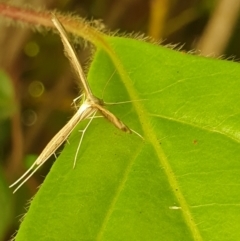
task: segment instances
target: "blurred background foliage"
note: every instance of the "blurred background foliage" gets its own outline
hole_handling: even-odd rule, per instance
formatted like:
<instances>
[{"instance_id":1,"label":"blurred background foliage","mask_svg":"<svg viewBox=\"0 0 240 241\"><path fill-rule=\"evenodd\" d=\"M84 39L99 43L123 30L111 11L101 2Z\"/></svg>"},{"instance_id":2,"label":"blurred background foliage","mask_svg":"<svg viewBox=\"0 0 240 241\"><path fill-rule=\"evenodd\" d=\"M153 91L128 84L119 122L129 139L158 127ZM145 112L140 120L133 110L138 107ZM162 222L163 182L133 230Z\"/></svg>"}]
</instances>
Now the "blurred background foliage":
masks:
<instances>
[{"instance_id":1,"label":"blurred background foliage","mask_svg":"<svg viewBox=\"0 0 240 241\"><path fill-rule=\"evenodd\" d=\"M0 165L0 240L9 240L19 225L19 219L25 212L26 202L34 195L51 165L51 161L47 162L40 172L33 177L17 194L13 195L7 187L13 181L22 173L41 151L51 138L67 121L74 111L71 105L73 99L77 97L79 92L76 80L63 53L62 44L58 36L48 32L36 33L27 28L8 24L8 21L0 17L0 87ZM30 6L34 9L57 9L63 12L72 12L81 16L88 20L101 19L108 29L113 32L117 30L121 34L142 33L153 38L157 41L161 41L163 45L171 44L185 52L192 51L196 54L214 57L222 57L238 60L240 53L239 43L240 39L240 25L239 16L240 0L57 0L15 0L10 3L19 6ZM77 45L80 60L86 67L90 64L91 48Z\"/></svg>"}]
</instances>

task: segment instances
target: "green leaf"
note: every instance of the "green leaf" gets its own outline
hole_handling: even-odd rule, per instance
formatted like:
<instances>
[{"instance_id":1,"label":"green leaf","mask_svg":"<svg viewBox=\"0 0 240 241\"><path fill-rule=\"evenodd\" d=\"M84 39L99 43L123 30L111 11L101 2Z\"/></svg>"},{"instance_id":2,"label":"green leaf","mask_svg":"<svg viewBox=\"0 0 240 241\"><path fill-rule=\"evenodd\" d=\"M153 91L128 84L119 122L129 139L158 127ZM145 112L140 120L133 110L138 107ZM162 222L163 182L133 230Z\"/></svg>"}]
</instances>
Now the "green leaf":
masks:
<instances>
[{"instance_id":1,"label":"green leaf","mask_svg":"<svg viewBox=\"0 0 240 241\"><path fill-rule=\"evenodd\" d=\"M0 71L0 87L1 85L0 92L0 119L4 119L9 116L12 115L15 110L14 97L14 93L12 84L8 76L2 71Z\"/></svg>"},{"instance_id":2,"label":"green leaf","mask_svg":"<svg viewBox=\"0 0 240 241\"><path fill-rule=\"evenodd\" d=\"M89 80L95 94L100 98L104 89L104 101L109 102L136 100L131 103L120 104L106 107L119 117L127 125L145 137L144 141L136 135L123 133L103 118L94 119L86 132L79 154L76 169L72 168L74 158L80 137L79 130L86 126L86 121L80 124L75 130L34 199L17 235L16 241L25 240L116 240L152 240L238 240L240 236L238 225L240 221L240 178L240 150L239 146L240 114L240 67L237 63L194 56L139 41L121 38L109 37L108 42L115 51L115 57L121 65L117 75L116 69L104 51L98 49L89 73ZM113 78L109 79L114 72Z\"/></svg>"}]
</instances>

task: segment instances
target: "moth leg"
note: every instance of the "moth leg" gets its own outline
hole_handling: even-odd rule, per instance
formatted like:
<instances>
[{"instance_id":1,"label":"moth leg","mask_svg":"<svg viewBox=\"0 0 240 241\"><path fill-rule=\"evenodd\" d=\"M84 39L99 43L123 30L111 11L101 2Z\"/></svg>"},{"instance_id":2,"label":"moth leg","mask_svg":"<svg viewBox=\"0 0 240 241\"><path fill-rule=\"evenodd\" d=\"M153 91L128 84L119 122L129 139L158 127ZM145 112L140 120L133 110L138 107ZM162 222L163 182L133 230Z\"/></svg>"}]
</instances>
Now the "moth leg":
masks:
<instances>
[{"instance_id":1,"label":"moth leg","mask_svg":"<svg viewBox=\"0 0 240 241\"><path fill-rule=\"evenodd\" d=\"M78 154L80 149L80 147L82 143L83 138L86 131L93 119L94 118L97 111L97 109L90 118L89 122L88 123L84 129L85 130L81 130L79 131L83 133L82 134L77 148L74 160L73 169L75 168Z\"/></svg>"},{"instance_id":2,"label":"moth leg","mask_svg":"<svg viewBox=\"0 0 240 241\"><path fill-rule=\"evenodd\" d=\"M74 99L73 100L73 104L76 110L78 109L78 106L77 101L83 97L84 100L85 98L85 94L81 94L81 95Z\"/></svg>"}]
</instances>

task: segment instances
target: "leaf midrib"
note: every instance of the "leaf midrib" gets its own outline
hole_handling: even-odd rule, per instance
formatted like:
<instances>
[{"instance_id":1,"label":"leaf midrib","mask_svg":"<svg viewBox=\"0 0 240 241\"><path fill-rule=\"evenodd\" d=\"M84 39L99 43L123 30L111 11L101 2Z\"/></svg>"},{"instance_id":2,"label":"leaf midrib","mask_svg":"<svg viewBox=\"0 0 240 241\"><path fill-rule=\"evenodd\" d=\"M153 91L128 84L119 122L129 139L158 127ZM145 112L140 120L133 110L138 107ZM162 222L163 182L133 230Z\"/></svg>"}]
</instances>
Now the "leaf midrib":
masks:
<instances>
[{"instance_id":1,"label":"leaf midrib","mask_svg":"<svg viewBox=\"0 0 240 241\"><path fill-rule=\"evenodd\" d=\"M179 185L168 162L163 150L159 144L157 138L153 129L148 120L148 116L143 113L148 113L140 102L132 102L136 113L139 118L139 122L141 123L144 134L143 136L146 137L146 141L149 141L152 145L157 155L159 160L159 164L165 172L167 179L176 199L177 199L182 210L184 219L190 230L194 239L197 241L201 241L203 240L197 227L197 225L188 207L188 205L181 191L180 185ZM130 99L140 99L137 93L131 84L132 82L130 77L124 67L124 66L107 40L104 47L102 46L109 56L115 66L130 97Z\"/></svg>"},{"instance_id":2,"label":"leaf midrib","mask_svg":"<svg viewBox=\"0 0 240 241\"><path fill-rule=\"evenodd\" d=\"M184 219L190 230L193 236L194 240L202 241L203 240L197 227L197 225L190 211L189 206L186 201L182 192L179 184L169 163L164 151L160 145L153 129L152 126L149 125L150 121L147 121L146 115L144 115L144 118L141 118L141 123L144 123L143 128L148 137L148 139L152 144L157 156L159 160L159 164L165 172L168 181L174 195L178 201L182 211ZM145 113L147 113L146 110Z\"/></svg>"}]
</instances>

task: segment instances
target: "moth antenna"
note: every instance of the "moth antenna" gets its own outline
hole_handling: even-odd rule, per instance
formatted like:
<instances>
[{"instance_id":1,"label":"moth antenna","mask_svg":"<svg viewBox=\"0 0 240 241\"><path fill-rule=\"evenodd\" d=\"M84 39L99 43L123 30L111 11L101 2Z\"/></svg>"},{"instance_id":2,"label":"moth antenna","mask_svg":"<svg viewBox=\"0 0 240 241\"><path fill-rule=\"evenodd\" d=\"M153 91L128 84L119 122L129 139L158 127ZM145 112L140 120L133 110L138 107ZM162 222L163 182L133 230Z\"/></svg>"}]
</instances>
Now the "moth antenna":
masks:
<instances>
[{"instance_id":1,"label":"moth antenna","mask_svg":"<svg viewBox=\"0 0 240 241\"><path fill-rule=\"evenodd\" d=\"M103 96L106 88L112 78L116 72L116 68L111 75L108 79L108 80L105 85L102 91L102 98L103 100Z\"/></svg>"},{"instance_id":2,"label":"moth antenna","mask_svg":"<svg viewBox=\"0 0 240 241\"><path fill-rule=\"evenodd\" d=\"M104 104L109 105L114 105L123 104L135 102L140 101L144 101L149 99L139 99L137 100L130 100L126 101L114 102L104 102Z\"/></svg>"}]
</instances>

